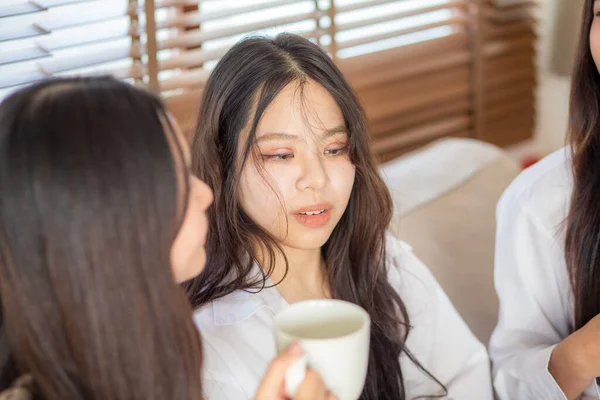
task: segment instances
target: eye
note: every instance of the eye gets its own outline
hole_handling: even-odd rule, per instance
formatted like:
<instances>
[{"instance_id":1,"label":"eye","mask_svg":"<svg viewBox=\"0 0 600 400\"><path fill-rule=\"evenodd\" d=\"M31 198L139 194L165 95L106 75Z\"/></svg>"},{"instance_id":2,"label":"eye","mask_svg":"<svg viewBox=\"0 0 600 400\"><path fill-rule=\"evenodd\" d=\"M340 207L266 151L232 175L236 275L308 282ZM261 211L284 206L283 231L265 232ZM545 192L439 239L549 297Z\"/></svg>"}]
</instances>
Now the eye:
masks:
<instances>
[{"instance_id":1,"label":"eye","mask_svg":"<svg viewBox=\"0 0 600 400\"><path fill-rule=\"evenodd\" d=\"M348 150L348 145L344 145L344 146L328 149L325 150L325 154L333 156L342 155L346 154Z\"/></svg>"},{"instance_id":2,"label":"eye","mask_svg":"<svg viewBox=\"0 0 600 400\"><path fill-rule=\"evenodd\" d=\"M272 154L274 155L263 154L262 157L265 160L287 160L293 158L293 154Z\"/></svg>"}]
</instances>

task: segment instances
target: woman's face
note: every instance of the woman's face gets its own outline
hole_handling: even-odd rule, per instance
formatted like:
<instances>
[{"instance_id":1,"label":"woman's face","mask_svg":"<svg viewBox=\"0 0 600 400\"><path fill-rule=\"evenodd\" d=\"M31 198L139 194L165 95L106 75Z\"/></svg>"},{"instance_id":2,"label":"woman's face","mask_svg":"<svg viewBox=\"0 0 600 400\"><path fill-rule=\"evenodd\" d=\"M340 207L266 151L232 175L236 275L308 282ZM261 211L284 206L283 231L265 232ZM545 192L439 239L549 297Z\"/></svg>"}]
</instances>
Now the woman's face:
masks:
<instances>
[{"instance_id":1,"label":"woman's face","mask_svg":"<svg viewBox=\"0 0 600 400\"><path fill-rule=\"evenodd\" d=\"M201 180L190 173L190 153L189 146L183 134L175 122L171 120L179 145L183 152L185 165L177 169L184 172L180 178L189 180L189 190L184 219L171 249L171 261L172 271L176 282L182 283L199 275L206 263L205 243L208 230L208 220L206 212L213 200L212 190ZM181 199L180 203L182 208L186 199ZM184 187L181 181L179 187Z\"/></svg>"},{"instance_id":2,"label":"woman's face","mask_svg":"<svg viewBox=\"0 0 600 400\"><path fill-rule=\"evenodd\" d=\"M240 202L245 213L257 224L276 238L283 246L296 249L318 249L326 243L346 209L354 185L355 169L348 156L349 138L342 113L332 96L321 85L309 80L301 90L297 83L290 84L279 93L265 111L257 127L256 142L260 159L256 160L250 157L243 167L240 188Z\"/></svg>"}]
</instances>

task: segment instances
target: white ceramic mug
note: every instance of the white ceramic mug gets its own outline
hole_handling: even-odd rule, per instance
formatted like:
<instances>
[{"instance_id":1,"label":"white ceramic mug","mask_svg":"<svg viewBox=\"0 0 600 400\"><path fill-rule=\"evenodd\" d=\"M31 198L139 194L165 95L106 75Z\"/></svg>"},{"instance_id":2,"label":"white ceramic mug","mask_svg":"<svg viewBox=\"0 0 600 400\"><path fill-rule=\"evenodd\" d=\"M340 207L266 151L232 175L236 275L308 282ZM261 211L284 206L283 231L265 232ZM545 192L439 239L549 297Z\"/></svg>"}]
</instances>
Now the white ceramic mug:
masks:
<instances>
[{"instance_id":1,"label":"white ceramic mug","mask_svg":"<svg viewBox=\"0 0 600 400\"><path fill-rule=\"evenodd\" d=\"M295 341L300 342L305 356L288 369L286 376L286 389L288 396L293 397L303 379L307 366L319 373L328 389L338 396L340 400L356 400L360 397L365 381L368 366L370 335L370 319L368 313L358 305L340 300L310 300L293 304L275 316L275 331L278 353Z\"/></svg>"}]
</instances>

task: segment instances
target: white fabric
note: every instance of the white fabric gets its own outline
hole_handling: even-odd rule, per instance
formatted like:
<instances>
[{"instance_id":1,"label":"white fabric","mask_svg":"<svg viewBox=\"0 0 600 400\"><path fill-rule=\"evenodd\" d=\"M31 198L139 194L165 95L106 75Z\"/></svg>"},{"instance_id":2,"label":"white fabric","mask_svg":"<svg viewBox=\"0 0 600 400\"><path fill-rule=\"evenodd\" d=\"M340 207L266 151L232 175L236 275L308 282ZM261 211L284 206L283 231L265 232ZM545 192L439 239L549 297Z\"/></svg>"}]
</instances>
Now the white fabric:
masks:
<instances>
[{"instance_id":1,"label":"white fabric","mask_svg":"<svg viewBox=\"0 0 600 400\"><path fill-rule=\"evenodd\" d=\"M474 336L458 314L430 272L416 257L409 246L388 234L387 247L390 282L401 296L408 310L413 328L407 340L407 346L425 368L448 388L448 398L485 400L492 399L489 361L485 348ZM194 319L202 336L205 357L203 375L207 398L211 400L234 400L252 398L268 364L275 355L276 349L273 331L273 315L288 305L275 288L267 288L255 294L239 291L211 303L196 311ZM399 361L404 374L408 398L442 393L439 386L405 357L401 356Z\"/></svg>"},{"instance_id":2,"label":"white fabric","mask_svg":"<svg viewBox=\"0 0 600 400\"><path fill-rule=\"evenodd\" d=\"M487 165L503 155L502 151L494 145L471 139L457 138L450 138L438 141L423 149L383 164L380 169L383 178L391 192L394 203L394 212L396 216L406 215L415 208L439 197L462 184Z\"/></svg>"},{"instance_id":3,"label":"white fabric","mask_svg":"<svg viewBox=\"0 0 600 400\"><path fill-rule=\"evenodd\" d=\"M560 400L567 399L547 369L553 347L569 335L569 326L573 318L572 297L563 250L564 242L563 222L567 215L572 187L570 164L566 149L561 149L523 172L515 180L504 193L497 207L497 228L495 266L495 283L500 303L499 320L490 342L490 353L493 363L494 385L500 400L516 399L523 400L531 399ZM590 386L584 395L599 398L597 388L591 382Z\"/></svg>"}]
</instances>

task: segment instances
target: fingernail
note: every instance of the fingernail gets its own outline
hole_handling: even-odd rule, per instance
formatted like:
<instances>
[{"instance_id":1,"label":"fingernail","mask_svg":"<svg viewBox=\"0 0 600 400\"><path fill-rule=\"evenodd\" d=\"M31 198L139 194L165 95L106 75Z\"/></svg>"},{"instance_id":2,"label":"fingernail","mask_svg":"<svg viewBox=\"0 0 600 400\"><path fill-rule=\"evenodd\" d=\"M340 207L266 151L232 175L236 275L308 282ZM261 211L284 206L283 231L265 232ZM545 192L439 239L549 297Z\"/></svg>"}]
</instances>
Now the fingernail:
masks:
<instances>
[{"instance_id":1,"label":"fingernail","mask_svg":"<svg viewBox=\"0 0 600 400\"><path fill-rule=\"evenodd\" d=\"M294 356L300 356L303 352L301 344L299 342L295 342L290 345L289 350L290 354Z\"/></svg>"}]
</instances>

